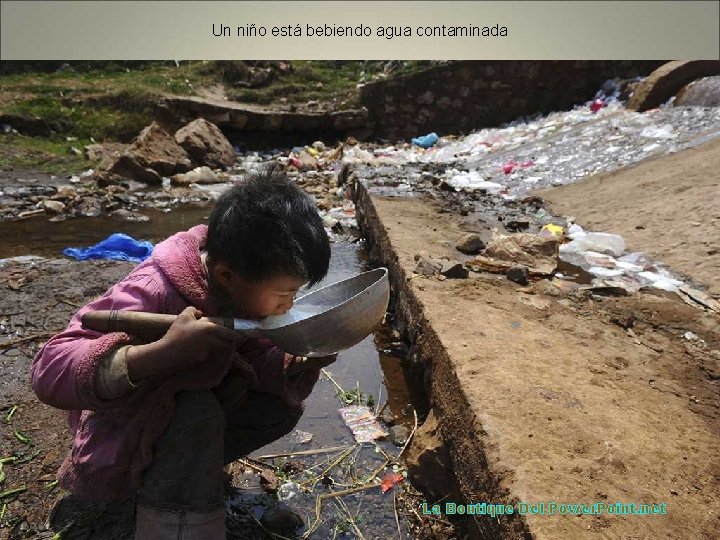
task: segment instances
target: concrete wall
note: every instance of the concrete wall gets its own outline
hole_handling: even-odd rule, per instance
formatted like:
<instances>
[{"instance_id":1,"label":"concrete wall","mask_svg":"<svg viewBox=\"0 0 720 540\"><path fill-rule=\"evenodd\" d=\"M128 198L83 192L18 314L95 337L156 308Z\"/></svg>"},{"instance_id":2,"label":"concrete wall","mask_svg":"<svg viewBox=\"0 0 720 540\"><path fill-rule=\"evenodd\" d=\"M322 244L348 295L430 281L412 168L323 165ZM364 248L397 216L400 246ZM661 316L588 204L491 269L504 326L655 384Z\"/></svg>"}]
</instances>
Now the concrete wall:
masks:
<instances>
[{"instance_id":1,"label":"concrete wall","mask_svg":"<svg viewBox=\"0 0 720 540\"><path fill-rule=\"evenodd\" d=\"M567 109L591 99L605 80L615 78L628 79L649 74L665 61L461 61L435 67L418 73L395 79L370 83L361 88L361 102L369 110L368 125L374 136L395 140L404 139L434 131L440 135L467 132L484 127L494 127L522 116Z\"/></svg>"}]
</instances>

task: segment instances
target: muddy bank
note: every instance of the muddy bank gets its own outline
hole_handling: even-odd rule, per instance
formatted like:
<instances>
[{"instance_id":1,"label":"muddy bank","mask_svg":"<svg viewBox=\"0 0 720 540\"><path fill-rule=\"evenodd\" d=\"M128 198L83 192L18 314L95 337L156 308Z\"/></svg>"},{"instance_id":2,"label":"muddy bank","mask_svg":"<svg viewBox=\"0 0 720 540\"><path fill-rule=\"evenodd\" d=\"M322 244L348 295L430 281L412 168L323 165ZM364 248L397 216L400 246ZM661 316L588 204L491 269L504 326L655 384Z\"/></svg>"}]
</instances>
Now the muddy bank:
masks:
<instances>
[{"instance_id":1,"label":"muddy bank","mask_svg":"<svg viewBox=\"0 0 720 540\"><path fill-rule=\"evenodd\" d=\"M720 328L717 316L685 305L675 297L644 293L625 298L609 298L585 292L564 294L543 279L523 288L501 276L473 272L466 281L414 275L414 255L420 251L457 258L453 240L463 234L460 217L425 197L387 197L369 194L362 183L381 183L384 175L358 170L357 200L362 227L370 242L372 259L391 267L397 325L413 343L410 356L424 382L465 501L515 505L520 503L647 504L666 509L666 515L528 515L475 516L472 520L482 538L523 538L527 532L538 538L588 538L638 536L645 538L708 538L719 534L717 516L709 510L720 492L717 464L713 458L720 450L720 416L717 387Z\"/></svg>"}]
</instances>

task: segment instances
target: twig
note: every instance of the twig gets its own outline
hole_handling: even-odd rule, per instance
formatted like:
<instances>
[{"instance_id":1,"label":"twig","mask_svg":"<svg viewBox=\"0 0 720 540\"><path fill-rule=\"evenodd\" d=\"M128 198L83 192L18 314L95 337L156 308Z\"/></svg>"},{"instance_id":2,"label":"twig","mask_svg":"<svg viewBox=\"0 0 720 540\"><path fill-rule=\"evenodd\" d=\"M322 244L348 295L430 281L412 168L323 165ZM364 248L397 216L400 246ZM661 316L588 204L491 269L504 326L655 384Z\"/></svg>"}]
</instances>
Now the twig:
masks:
<instances>
[{"instance_id":1,"label":"twig","mask_svg":"<svg viewBox=\"0 0 720 540\"><path fill-rule=\"evenodd\" d=\"M312 534L319 525L320 521L322 502L327 499L344 496L375 487L379 484L371 483L365 485L340 491L319 495L316 499L316 519L310 528L304 533L302 538L306 539Z\"/></svg>"},{"instance_id":2,"label":"twig","mask_svg":"<svg viewBox=\"0 0 720 540\"><path fill-rule=\"evenodd\" d=\"M330 453L338 451L345 450L353 447L343 446L337 447L330 447L292 452L273 454L260 456L255 459L259 460L270 459L282 457L289 457L304 456L325 453Z\"/></svg>"},{"instance_id":3,"label":"twig","mask_svg":"<svg viewBox=\"0 0 720 540\"><path fill-rule=\"evenodd\" d=\"M383 470L392 462L388 458L385 462L375 469L371 475L367 478L366 477L366 482L370 482L371 481Z\"/></svg>"},{"instance_id":4,"label":"twig","mask_svg":"<svg viewBox=\"0 0 720 540\"><path fill-rule=\"evenodd\" d=\"M319 473L313 482L311 488L312 490L320 478L330 471L341 462L353 451L355 447L350 447L339 455L339 457L332 462L329 466ZM302 486L310 482L309 480L299 484Z\"/></svg>"},{"instance_id":5,"label":"twig","mask_svg":"<svg viewBox=\"0 0 720 540\"><path fill-rule=\"evenodd\" d=\"M379 412L383 385L381 384L378 391L378 396L374 414L377 419ZM383 406L383 410L386 405L385 403Z\"/></svg>"},{"instance_id":6,"label":"twig","mask_svg":"<svg viewBox=\"0 0 720 540\"><path fill-rule=\"evenodd\" d=\"M336 499L338 504L344 511L348 515L348 520L353 529L360 540L365 540L364 536L358 527L354 519L347 506L342 499Z\"/></svg>"},{"instance_id":7,"label":"twig","mask_svg":"<svg viewBox=\"0 0 720 540\"><path fill-rule=\"evenodd\" d=\"M398 513L397 506L397 492L393 492L393 497L394 513L398 532L398 536L400 540L402 540L402 534L400 526Z\"/></svg>"},{"instance_id":8,"label":"twig","mask_svg":"<svg viewBox=\"0 0 720 540\"><path fill-rule=\"evenodd\" d=\"M413 406L414 426L406 441L401 450L395 459L399 460L407 448L411 441L418 427L418 420L416 411Z\"/></svg>"},{"instance_id":9,"label":"twig","mask_svg":"<svg viewBox=\"0 0 720 540\"><path fill-rule=\"evenodd\" d=\"M43 332L41 333L35 334L28 336L26 336L5 342L0 344L0 349L6 349L11 347L17 344L38 339L54 336L57 332Z\"/></svg>"},{"instance_id":10,"label":"twig","mask_svg":"<svg viewBox=\"0 0 720 540\"><path fill-rule=\"evenodd\" d=\"M335 387L338 392L343 393L345 392L343 388L337 383L330 373L324 368L322 368L321 371L325 377L327 377Z\"/></svg>"}]
</instances>

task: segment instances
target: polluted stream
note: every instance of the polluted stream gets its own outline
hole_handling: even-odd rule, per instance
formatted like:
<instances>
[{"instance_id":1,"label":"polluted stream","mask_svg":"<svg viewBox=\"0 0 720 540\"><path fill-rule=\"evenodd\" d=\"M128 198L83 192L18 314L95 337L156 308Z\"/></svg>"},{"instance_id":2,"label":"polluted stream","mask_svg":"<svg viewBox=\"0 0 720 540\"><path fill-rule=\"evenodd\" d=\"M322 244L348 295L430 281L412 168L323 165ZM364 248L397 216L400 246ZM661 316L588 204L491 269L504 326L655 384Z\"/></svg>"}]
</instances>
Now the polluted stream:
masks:
<instances>
[{"instance_id":1,"label":"polluted stream","mask_svg":"<svg viewBox=\"0 0 720 540\"><path fill-rule=\"evenodd\" d=\"M402 365L403 346L389 326L385 325L357 345L340 353L336 362L326 368L305 404L305 412L293 432L232 465L234 494L227 500L229 538L271 538L259 523L267 524L268 509L288 508L302 517L304 525L294 531L298 537L321 538L363 537L368 538L413 537L413 527L417 525L415 508L421 495L408 484L402 459L396 459L416 423ZM210 207L186 207L167 212L145 211L150 218L148 222L118 222L105 217L72 219L50 224L44 218L2 223L3 240L0 244L0 259L20 257L62 258L63 248L91 246L117 231L155 243L174 233L206 221ZM332 257L327 278L311 290L351 277L368 269L362 242L350 237L331 234ZM369 437L386 434L371 442L359 443L341 416L340 408L356 416L364 411L355 406L362 406L387 421L362 426L362 418L348 418L361 428L356 431ZM391 424L395 424L398 437L390 437ZM340 498L331 493L350 491ZM286 529L283 535L292 537L294 532Z\"/></svg>"}]
</instances>

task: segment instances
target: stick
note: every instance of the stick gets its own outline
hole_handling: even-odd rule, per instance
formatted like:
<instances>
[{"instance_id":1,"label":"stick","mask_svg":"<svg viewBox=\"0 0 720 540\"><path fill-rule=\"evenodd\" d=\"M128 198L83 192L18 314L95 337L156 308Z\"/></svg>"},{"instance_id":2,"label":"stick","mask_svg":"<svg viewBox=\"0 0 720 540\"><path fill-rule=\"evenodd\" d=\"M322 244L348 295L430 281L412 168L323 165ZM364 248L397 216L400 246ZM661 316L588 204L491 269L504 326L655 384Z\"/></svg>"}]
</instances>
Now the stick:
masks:
<instances>
[{"instance_id":1,"label":"stick","mask_svg":"<svg viewBox=\"0 0 720 540\"><path fill-rule=\"evenodd\" d=\"M319 525L320 521L321 509L323 500L346 495L354 493L379 486L374 483L361 486L331 493L319 495L316 499L316 518L312 526L304 533L302 538L305 539L309 537Z\"/></svg>"},{"instance_id":2,"label":"stick","mask_svg":"<svg viewBox=\"0 0 720 540\"><path fill-rule=\"evenodd\" d=\"M378 417L379 413L381 399L382 391L382 384L381 384L378 391L378 396L374 414L376 418ZM383 410L385 406L386 405L383 405Z\"/></svg>"},{"instance_id":3,"label":"stick","mask_svg":"<svg viewBox=\"0 0 720 540\"><path fill-rule=\"evenodd\" d=\"M349 522L360 540L365 540L365 538L355 522L355 521L347 506L341 498L336 501L338 505L344 510L348 517Z\"/></svg>"},{"instance_id":4,"label":"stick","mask_svg":"<svg viewBox=\"0 0 720 540\"><path fill-rule=\"evenodd\" d=\"M338 384L332 376L325 368L321 368L321 373L322 371L323 375L327 377L335 387L338 392L343 393L345 392L343 388Z\"/></svg>"},{"instance_id":5,"label":"stick","mask_svg":"<svg viewBox=\"0 0 720 540\"><path fill-rule=\"evenodd\" d=\"M317 476L312 485L311 490L316 485L320 477L324 476L324 475L341 462L352 452L355 447L351 447L341 453L339 457L334 461L325 469L320 473ZM309 483L309 480L300 484L301 486Z\"/></svg>"},{"instance_id":6,"label":"stick","mask_svg":"<svg viewBox=\"0 0 720 540\"><path fill-rule=\"evenodd\" d=\"M291 452L274 454L259 456L257 460L271 459L281 457L287 457L304 456L325 453L330 453L338 451L345 450L353 447L343 446L337 447L330 447Z\"/></svg>"},{"instance_id":7,"label":"stick","mask_svg":"<svg viewBox=\"0 0 720 540\"><path fill-rule=\"evenodd\" d=\"M28 336L23 337L8 341L0 344L0 349L6 349L11 347L17 344L42 338L51 337L58 332L43 332L41 333L35 334Z\"/></svg>"},{"instance_id":8,"label":"stick","mask_svg":"<svg viewBox=\"0 0 720 540\"><path fill-rule=\"evenodd\" d=\"M398 536L400 540L402 540L402 534L399 521L397 506L397 492L394 491L393 499L394 511L395 518L398 532Z\"/></svg>"},{"instance_id":9,"label":"stick","mask_svg":"<svg viewBox=\"0 0 720 540\"><path fill-rule=\"evenodd\" d=\"M413 406L414 423L414 427L404 445L398 455L396 459L399 460L407 448L413 437L418 427L418 420L416 411Z\"/></svg>"}]
</instances>

